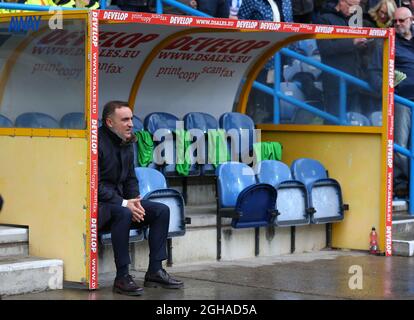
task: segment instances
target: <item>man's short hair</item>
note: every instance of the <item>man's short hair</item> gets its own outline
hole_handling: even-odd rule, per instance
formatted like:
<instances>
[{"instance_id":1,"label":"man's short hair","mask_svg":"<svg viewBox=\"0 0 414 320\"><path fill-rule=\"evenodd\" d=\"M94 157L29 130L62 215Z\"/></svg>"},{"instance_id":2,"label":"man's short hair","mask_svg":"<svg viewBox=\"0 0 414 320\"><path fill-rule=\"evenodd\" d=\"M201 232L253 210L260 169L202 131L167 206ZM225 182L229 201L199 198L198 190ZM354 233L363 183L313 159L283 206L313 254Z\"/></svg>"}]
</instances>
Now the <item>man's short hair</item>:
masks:
<instances>
[{"instance_id":1,"label":"man's short hair","mask_svg":"<svg viewBox=\"0 0 414 320\"><path fill-rule=\"evenodd\" d=\"M105 124L106 124L106 119L114 113L116 109L124 107L126 107L130 108L129 103L124 101L111 101L107 103L106 103L103 109L102 118L102 123Z\"/></svg>"}]
</instances>

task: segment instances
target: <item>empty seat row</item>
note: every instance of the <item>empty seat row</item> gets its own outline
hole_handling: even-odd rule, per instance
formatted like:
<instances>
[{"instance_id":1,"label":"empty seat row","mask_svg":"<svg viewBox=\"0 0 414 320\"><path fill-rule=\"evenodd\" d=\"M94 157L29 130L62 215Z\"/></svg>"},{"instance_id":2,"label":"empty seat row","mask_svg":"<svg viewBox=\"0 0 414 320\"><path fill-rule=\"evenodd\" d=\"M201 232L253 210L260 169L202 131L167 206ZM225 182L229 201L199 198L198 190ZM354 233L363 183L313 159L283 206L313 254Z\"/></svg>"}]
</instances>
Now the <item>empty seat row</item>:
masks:
<instances>
[{"instance_id":1,"label":"empty seat row","mask_svg":"<svg viewBox=\"0 0 414 320\"><path fill-rule=\"evenodd\" d=\"M0 115L0 127L8 127L31 128L51 128L74 129L86 129L86 121L85 116L83 112L73 112L65 114L62 118L58 121L53 117L47 114L38 112L29 112L21 114L17 117L14 124L10 119L3 115ZM143 130L143 125L141 121L138 117L134 116L133 121L134 131ZM99 120L99 125L101 125L101 120Z\"/></svg>"},{"instance_id":2,"label":"empty seat row","mask_svg":"<svg viewBox=\"0 0 414 320\"><path fill-rule=\"evenodd\" d=\"M58 121L53 117L47 114L39 112L29 112L21 114L17 117L14 123L9 119L3 115L0 115L0 127L6 127L29 128L53 128L76 129L86 129L86 122L85 118L84 113L80 112L73 112L65 114L62 118Z\"/></svg>"},{"instance_id":3,"label":"empty seat row","mask_svg":"<svg viewBox=\"0 0 414 320\"><path fill-rule=\"evenodd\" d=\"M343 213L344 209L340 185L336 180L330 179L324 166L317 160L305 158L294 160L290 168L282 162L274 160L265 160L258 163L254 169L242 163L232 162L221 164L217 171L218 194L219 202L218 208L234 207L241 192L249 186L260 183L270 185L277 190L277 203L275 207L277 214L273 220L275 225L280 226L302 225L311 223L316 224L343 220ZM252 222L252 217L244 217L234 223L235 229L244 218ZM262 219L259 224L265 223Z\"/></svg>"},{"instance_id":4,"label":"empty seat row","mask_svg":"<svg viewBox=\"0 0 414 320\"><path fill-rule=\"evenodd\" d=\"M231 227L236 228L255 228L258 235L258 227L273 225L282 227L306 225L311 223L316 224L337 222L344 219L344 210L348 210L348 206L343 204L341 187L337 181L329 178L324 167L318 160L304 158L295 160L290 168L282 162L273 160L267 160L259 162L254 169L242 163L232 162L221 164L217 170L217 258L220 259L221 253L221 217L232 217ZM257 235L255 241L259 241Z\"/></svg>"}]
</instances>

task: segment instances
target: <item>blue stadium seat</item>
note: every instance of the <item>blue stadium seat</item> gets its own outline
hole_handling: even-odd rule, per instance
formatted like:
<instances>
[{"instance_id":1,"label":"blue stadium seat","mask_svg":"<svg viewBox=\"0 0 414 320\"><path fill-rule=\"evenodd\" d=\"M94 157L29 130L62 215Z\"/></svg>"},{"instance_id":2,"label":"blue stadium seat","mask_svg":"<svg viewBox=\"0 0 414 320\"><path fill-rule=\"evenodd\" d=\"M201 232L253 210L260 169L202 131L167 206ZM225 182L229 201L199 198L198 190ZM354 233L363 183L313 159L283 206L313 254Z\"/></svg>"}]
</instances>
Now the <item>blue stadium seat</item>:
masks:
<instances>
[{"instance_id":1,"label":"blue stadium seat","mask_svg":"<svg viewBox=\"0 0 414 320\"><path fill-rule=\"evenodd\" d=\"M255 132L255 128L253 120L247 115L236 112L228 112L223 114L222 114L219 120L219 126L226 131L227 137L232 136L232 134L237 134L238 137L228 140L228 148L231 155L233 161L247 162L242 160L253 159L253 145L256 141ZM238 141L235 141L235 138L238 138Z\"/></svg>"},{"instance_id":2,"label":"blue stadium seat","mask_svg":"<svg viewBox=\"0 0 414 320\"><path fill-rule=\"evenodd\" d=\"M347 112L347 121L349 125L354 126L370 126L371 124L369 119L365 116L357 112Z\"/></svg>"},{"instance_id":3,"label":"blue stadium seat","mask_svg":"<svg viewBox=\"0 0 414 320\"><path fill-rule=\"evenodd\" d=\"M13 127L13 122L5 116L0 114L0 127Z\"/></svg>"},{"instance_id":4,"label":"blue stadium seat","mask_svg":"<svg viewBox=\"0 0 414 320\"><path fill-rule=\"evenodd\" d=\"M135 171L138 181L140 194L143 199L162 203L168 206L170 210L170 221L168 234L168 238L185 235L186 230L186 225L190 220L185 218L184 205L184 200L182 196L178 191L168 188L164 175L156 169L141 167L136 167Z\"/></svg>"},{"instance_id":5,"label":"blue stadium seat","mask_svg":"<svg viewBox=\"0 0 414 320\"><path fill-rule=\"evenodd\" d=\"M151 168L141 167L135 167L135 171L139 184L139 191L142 198L147 194L148 194L156 190L165 189L167 188L166 180L163 174L157 170Z\"/></svg>"},{"instance_id":6,"label":"blue stadium seat","mask_svg":"<svg viewBox=\"0 0 414 320\"><path fill-rule=\"evenodd\" d=\"M156 168L162 171L165 176L171 177L175 177L179 176L176 170L176 166L175 161L176 157L175 142L175 135L174 135L178 118L172 114L163 112L155 112L147 115L144 120L144 127L154 138L154 148L161 143L164 143L165 150L160 154L155 153L156 160L157 164ZM164 158L167 163L162 164L162 158ZM162 141L157 141L159 139Z\"/></svg>"},{"instance_id":7,"label":"blue stadium seat","mask_svg":"<svg viewBox=\"0 0 414 320\"><path fill-rule=\"evenodd\" d=\"M305 158L301 158L294 161L291 166L291 170L294 178L304 183L307 189L308 195L308 204L311 215L311 223L317 224L335 222L343 220L344 216L344 211L349 207L343 204L342 193L340 185L336 180L328 178L327 172L324 166L317 160Z\"/></svg>"},{"instance_id":8,"label":"blue stadium seat","mask_svg":"<svg viewBox=\"0 0 414 320\"><path fill-rule=\"evenodd\" d=\"M190 131L192 136L198 139L204 139L204 150L200 150L201 154L196 155L199 160L199 165L196 164L191 166L199 166L201 170L201 175L208 176L215 176L215 167L211 164L208 163L208 145L207 136L208 130L214 130L218 129L218 123L215 117L209 114L200 112L190 112L185 115L183 119L184 125L185 130Z\"/></svg>"},{"instance_id":9,"label":"blue stadium seat","mask_svg":"<svg viewBox=\"0 0 414 320\"><path fill-rule=\"evenodd\" d=\"M133 117L133 127L134 133L136 132L144 129L144 126L140 118L135 115Z\"/></svg>"},{"instance_id":10,"label":"blue stadium seat","mask_svg":"<svg viewBox=\"0 0 414 320\"><path fill-rule=\"evenodd\" d=\"M144 125L145 129L149 131L153 135L157 130L162 129L167 129L173 132L176 130L176 122L180 120L175 116L172 114L164 112L154 112L147 115L144 120Z\"/></svg>"},{"instance_id":11,"label":"blue stadium seat","mask_svg":"<svg viewBox=\"0 0 414 320\"><path fill-rule=\"evenodd\" d=\"M277 199L276 204L277 216L275 220L275 225L280 226L294 226L310 224L310 214L308 207L307 191L305 185L301 182L297 180L293 180L289 166L288 166L282 162L274 160L265 160L258 163L255 168L256 175L258 182L270 184L276 188L277 192Z\"/></svg>"},{"instance_id":12,"label":"blue stadium seat","mask_svg":"<svg viewBox=\"0 0 414 320\"><path fill-rule=\"evenodd\" d=\"M375 111L377 112L373 112L370 116L370 120L373 126L382 126L382 112L380 111Z\"/></svg>"},{"instance_id":13,"label":"blue stadium seat","mask_svg":"<svg viewBox=\"0 0 414 320\"><path fill-rule=\"evenodd\" d=\"M316 40L314 39L304 39L306 40L301 40L297 42L296 41L297 47L299 52L309 57L319 54L319 51Z\"/></svg>"},{"instance_id":14,"label":"blue stadium seat","mask_svg":"<svg viewBox=\"0 0 414 320\"><path fill-rule=\"evenodd\" d=\"M15 121L15 127L32 128L59 128L60 126L58 121L49 115L43 113L35 112L27 112L29 113L24 113L18 116Z\"/></svg>"},{"instance_id":15,"label":"blue stadium seat","mask_svg":"<svg viewBox=\"0 0 414 320\"><path fill-rule=\"evenodd\" d=\"M73 113L68 113L63 116L60 121L60 127L64 129L85 129L86 127L86 122L84 113L80 112L71 112Z\"/></svg>"},{"instance_id":16,"label":"blue stadium seat","mask_svg":"<svg viewBox=\"0 0 414 320\"><path fill-rule=\"evenodd\" d=\"M142 241L148 238L148 231L147 227L135 228L137 227L133 227L130 229L129 236L129 243L134 243ZM101 230L99 233L99 240L103 245L107 245L112 244L111 235L111 234L110 230Z\"/></svg>"},{"instance_id":17,"label":"blue stadium seat","mask_svg":"<svg viewBox=\"0 0 414 320\"><path fill-rule=\"evenodd\" d=\"M264 160L257 163L255 169L256 175L259 182L263 183L267 183L275 187L279 186L283 182L288 180L292 180L290 169L286 164L280 161L274 160Z\"/></svg>"},{"instance_id":18,"label":"blue stadium seat","mask_svg":"<svg viewBox=\"0 0 414 320\"><path fill-rule=\"evenodd\" d=\"M256 183L256 181L253 169L245 164L237 162L226 162L218 166L216 174L217 176L217 259L221 259L221 217L232 217L231 227L236 228L256 228L256 256L258 253L258 239L259 227L273 224L276 213L275 208L277 195L277 191L273 186L263 183Z\"/></svg>"},{"instance_id":19,"label":"blue stadium seat","mask_svg":"<svg viewBox=\"0 0 414 320\"><path fill-rule=\"evenodd\" d=\"M184 124L186 130L195 129L199 129L204 132L202 133L206 133L211 129L217 129L218 127L218 123L215 117L209 114L201 112L191 112L186 114L183 118Z\"/></svg>"}]
</instances>

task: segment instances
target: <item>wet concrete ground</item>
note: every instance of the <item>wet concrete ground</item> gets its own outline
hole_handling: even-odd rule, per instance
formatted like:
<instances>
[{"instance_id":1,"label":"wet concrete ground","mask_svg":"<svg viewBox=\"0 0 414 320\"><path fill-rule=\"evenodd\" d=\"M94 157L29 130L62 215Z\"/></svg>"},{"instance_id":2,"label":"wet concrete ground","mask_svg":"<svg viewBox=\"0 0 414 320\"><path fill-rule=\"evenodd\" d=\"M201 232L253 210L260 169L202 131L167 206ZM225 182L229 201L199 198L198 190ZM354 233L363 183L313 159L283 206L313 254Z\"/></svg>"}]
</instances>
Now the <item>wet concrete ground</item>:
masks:
<instances>
[{"instance_id":1,"label":"wet concrete ground","mask_svg":"<svg viewBox=\"0 0 414 320\"><path fill-rule=\"evenodd\" d=\"M184 290L170 290L158 288L145 288L144 296L136 297L130 297L112 293L113 274L100 275L100 289L90 292L84 289L77 289L66 286L61 290L4 297L3 300L185 300L313 300L362 299L414 299L414 259L405 257L386 257L372 256L362 252L328 250L319 252L288 255L273 257L260 257L253 259L217 262L213 263L171 267L166 270L185 282ZM133 273L138 284L142 285L145 269Z\"/></svg>"}]
</instances>

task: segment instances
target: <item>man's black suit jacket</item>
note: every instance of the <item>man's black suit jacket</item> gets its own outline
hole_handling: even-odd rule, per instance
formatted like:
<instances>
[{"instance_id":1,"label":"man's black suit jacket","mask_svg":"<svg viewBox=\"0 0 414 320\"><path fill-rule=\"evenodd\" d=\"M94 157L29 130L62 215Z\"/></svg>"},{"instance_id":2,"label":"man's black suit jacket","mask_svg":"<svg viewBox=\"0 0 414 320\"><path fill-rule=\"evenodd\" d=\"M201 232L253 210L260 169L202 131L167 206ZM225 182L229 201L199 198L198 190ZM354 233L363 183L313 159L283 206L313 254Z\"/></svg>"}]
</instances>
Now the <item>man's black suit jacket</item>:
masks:
<instances>
[{"instance_id":1,"label":"man's black suit jacket","mask_svg":"<svg viewBox=\"0 0 414 320\"><path fill-rule=\"evenodd\" d=\"M133 147L131 142L127 143L123 142L120 138L104 125L98 130L98 163L99 169L98 182L98 200L99 204L98 219L99 230L106 225L110 219L110 211L105 207L105 203L116 204L121 206L123 199L129 199L136 198L139 194L139 187L134 168L134 158Z\"/></svg>"}]
</instances>

